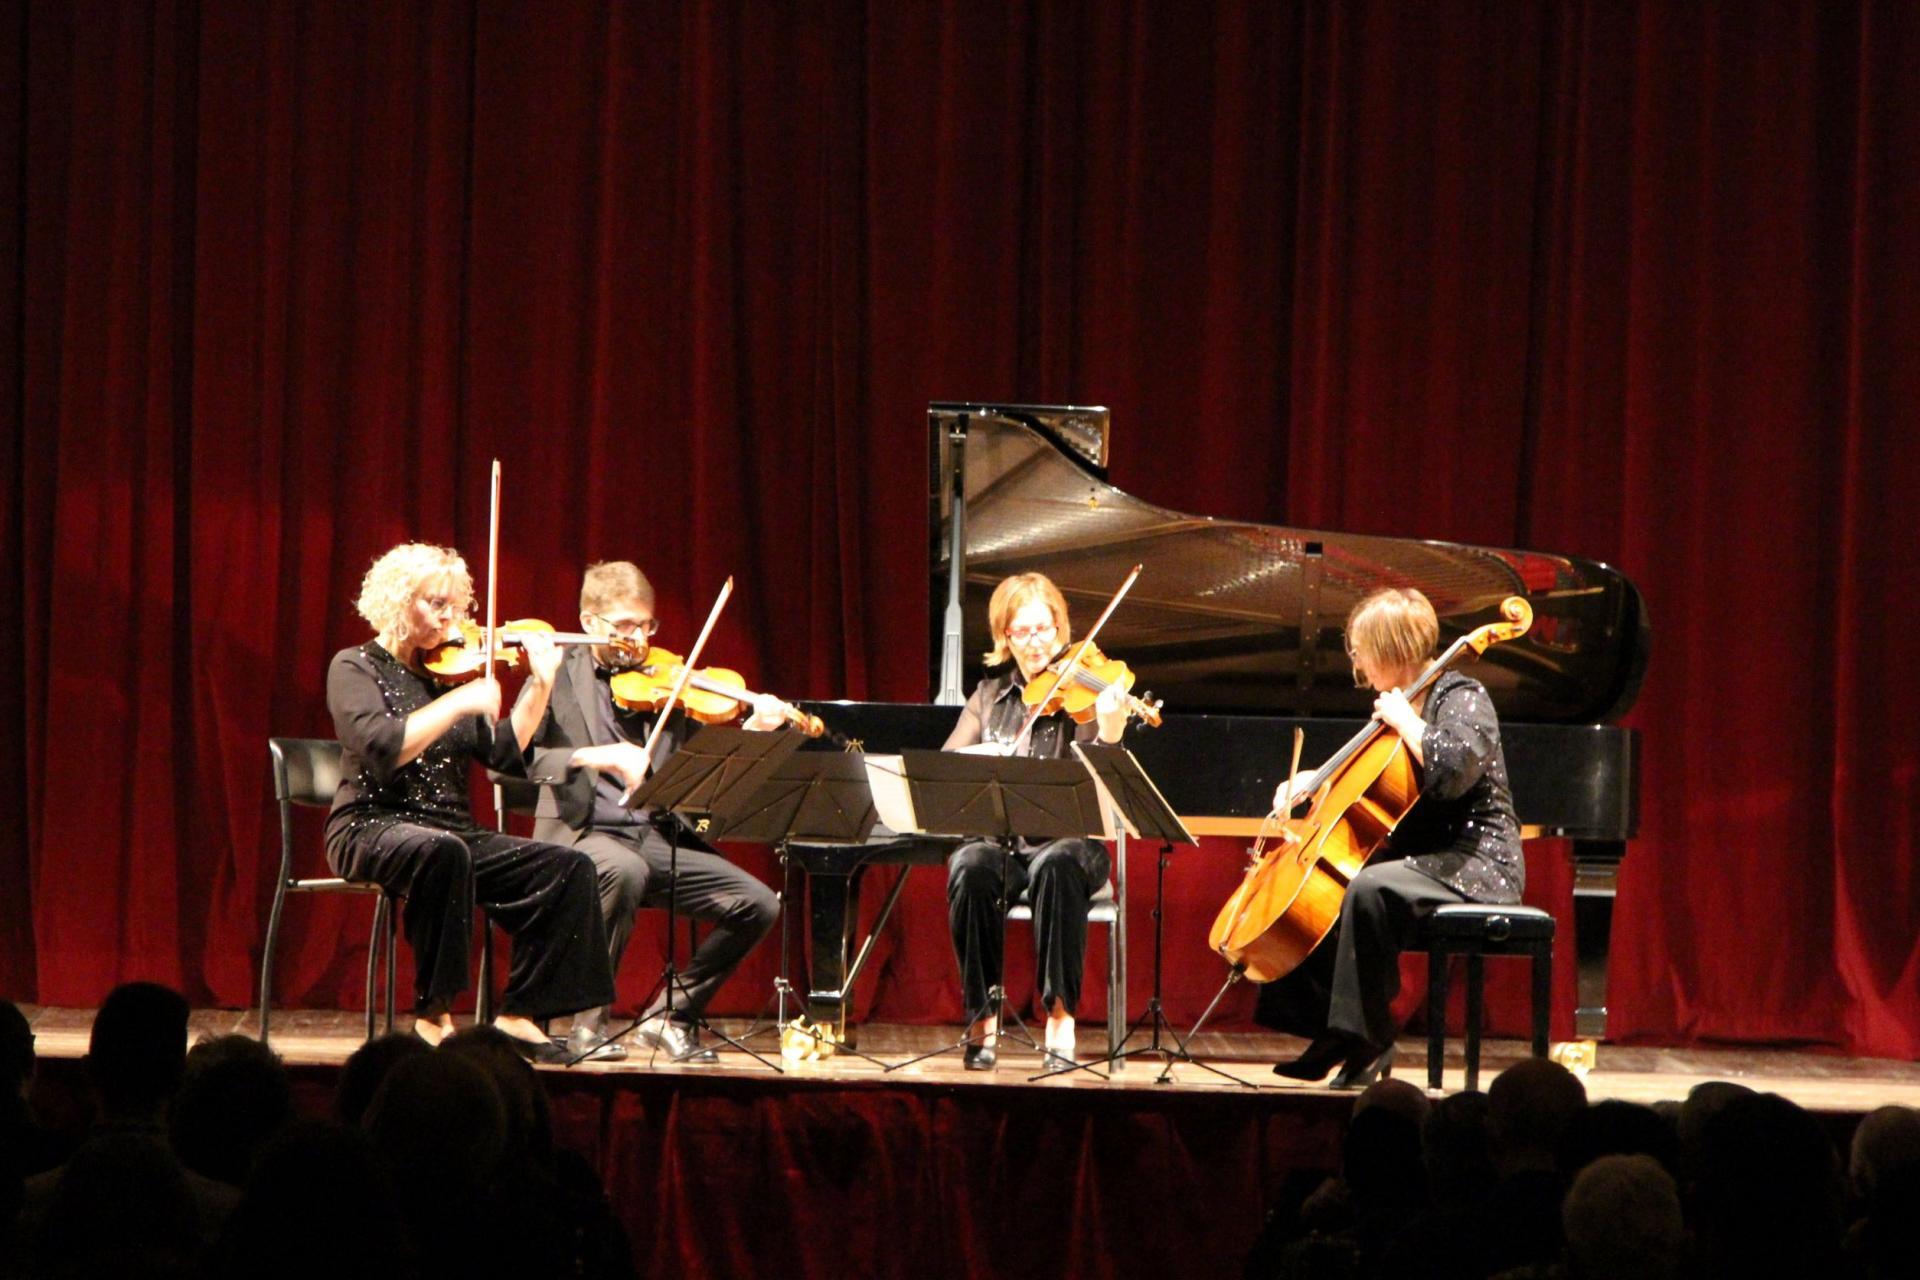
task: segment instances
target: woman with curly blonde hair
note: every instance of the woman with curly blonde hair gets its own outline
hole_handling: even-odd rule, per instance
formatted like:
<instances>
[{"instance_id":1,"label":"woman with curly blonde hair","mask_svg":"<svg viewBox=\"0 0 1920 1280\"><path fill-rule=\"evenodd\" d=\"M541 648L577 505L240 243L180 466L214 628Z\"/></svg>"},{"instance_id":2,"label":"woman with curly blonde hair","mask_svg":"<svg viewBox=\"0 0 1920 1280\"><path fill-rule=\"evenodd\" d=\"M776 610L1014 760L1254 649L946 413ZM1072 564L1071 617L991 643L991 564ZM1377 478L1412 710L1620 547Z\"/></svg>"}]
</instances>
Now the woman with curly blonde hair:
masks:
<instances>
[{"instance_id":1,"label":"woman with curly blonde hair","mask_svg":"<svg viewBox=\"0 0 1920 1280\"><path fill-rule=\"evenodd\" d=\"M356 607L376 635L333 656L328 676L328 704L343 751L341 781L327 825L327 857L336 874L350 880L376 883L404 900L403 923L416 961L416 1033L435 1045L453 1029L450 1004L467 987L473 907L477 904L513 937L511 970L497 1024L536 1062L566 1056L540 1029L536 1021L606 1004L613 994L593 864L579 851L481 829L474 821L467 794L471 761L512 773L525 773L528 746L542 719L561 655L550 643L531 636L526 644L529 675L509 715L502 717L502 689L491 673L448 689L424 672L419 655L456 635L472 603L472 579L457 551L408 542L377 558L363 580Z\"/></svg>"}]
</instances>

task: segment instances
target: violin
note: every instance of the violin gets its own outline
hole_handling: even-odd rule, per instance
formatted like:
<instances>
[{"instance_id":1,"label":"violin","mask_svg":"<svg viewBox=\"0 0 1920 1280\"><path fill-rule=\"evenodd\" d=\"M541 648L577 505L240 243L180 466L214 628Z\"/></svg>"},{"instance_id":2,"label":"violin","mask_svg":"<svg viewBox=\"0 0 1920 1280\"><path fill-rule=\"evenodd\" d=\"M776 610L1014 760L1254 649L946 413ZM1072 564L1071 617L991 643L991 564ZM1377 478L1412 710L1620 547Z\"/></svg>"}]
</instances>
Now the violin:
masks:
<instances>
[{"instance_id":1,"label":"violin","mask_svg":"<svg viewBox=\"0 0 1920 1280\"><path fill-rule=\"evenodd\" d=\"M1098 695L1114 685L1130 691L1135 677L1123 660L1107 657L1089 641L1085 643L1076 665L1063 656L1027 682L1022 693L1023 702L1030 709L1039 707L1038 715L1045 715L1064 710L1074 722L1084 724L1095 717ZM1160 727L1162 701L1134 696L1128 691L1125 703L1128 712L1150 726Z\"/></svg>"},{"instance_id":2,"label":"violin","mask_svg":"<svg viewBox=\"0 0 1920 1280\"><path fill-rule=\"evenodd\" d=\"M657 711L668 702L676 683L686 674L685 686L678 703L693 718L703 723L726 723L738 717L749 703L762 696L746 688L744 677L729 669L709 667L687 673L681 656L653 645L644 651L634 665L613 675L610 682L611 697L617 706L626 711ZM785 705L784 716L809 738L825 734L825 724L817 717Z\"/></svg>"},{"instance_id":3,"label":"violin","mask_svg":"<svg viewBox=\"0 0 1920 1280\"><path fill-rule=\"evenodd\" d=\"M1419 778L1405 743L1392 728L1375 719L1346 744L1311 778L1312 805L1305 817L1285 819L1282 839L1256 861L1219 913L1209 934L1209 946L1233 967L1233 976L1264 983L1286 975L1301 964L1336 925L1348 884L1382 846L1419 797ZM1534 612L1526 600L1516 596L1502 601L1503 622L1489 624L1461 637L1427 667L1406 693L1415 698L1450 668L1496 643L1515 639L1529 630Z\"/></svg>"},{"instance_id":4,"label":"violin","mask_svg":"<svg viewBox=\"0 0 1920 1280\"><path fill-rule=\"evenodd\" d=\"M440 644L416 652L416 662L425 672L443 684L458 685L482 676L490 648L483 643L485 629L471 621L461 621L458 634ZM525 672L526 666L522 637L534 632L545 635L555 645L599 644L611 647L630 660L641 655L637 642L617 636L604 639L583 633L559 633L548 623L538 619L519 619L496 626L491 651L492 661L508 671Z\"/></svg>"}]
</instances>

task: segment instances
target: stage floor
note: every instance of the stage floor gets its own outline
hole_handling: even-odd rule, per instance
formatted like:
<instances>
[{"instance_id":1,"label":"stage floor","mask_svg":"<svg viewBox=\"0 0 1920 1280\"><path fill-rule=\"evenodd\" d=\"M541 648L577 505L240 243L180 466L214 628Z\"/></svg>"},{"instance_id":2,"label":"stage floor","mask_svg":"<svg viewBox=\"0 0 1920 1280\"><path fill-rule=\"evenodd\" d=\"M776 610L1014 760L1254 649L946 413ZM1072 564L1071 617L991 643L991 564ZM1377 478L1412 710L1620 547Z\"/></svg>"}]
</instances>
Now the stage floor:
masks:
<instances>
[{"instance_id":1,"label":"stage floor","mask_svg":"<svg viewBox=\"0 0 1920 1280\"><path fill-rule=\"evenodd\" d=\"M1859 1116L1887 1103L1920 1107L1920 1063L1842 1057L1833 1053L1743 1047L1671 1049L1600 1044L1595 1067L1584 1078L1590 1100L1619 1099L1643 1103L1682 1098L1697 1082L1729 1079L1761 1091L1777 1093L1815 1112ZM1173 1090L1280 1093L1333 1096L1328 1089L1278 1079L1267 1070L1271 1063L1298 1052L1303 1042L1276 1034L1203 1033L1193 1047L1196 1059L1235 1078L1231 1081L1193 1064L1176 1065L1171 1082L1158 1084L1160 1058L1148 1053L1133 1058L1118 1072L1070 1071L1031 1081L1044 1067L1038 1053L1007 1041L1002 1046L996 1071L966 1072L956 1050L893 1071L846 1052L820 1062L781 1062L776 1037L766 1030L747 1042L799 1081L978 1088L1035 1087L1092 1090ZM275 1012L272 1045L291 1066L333 1066L343 1062L361 1042L364 1018L358 1012L289 1010ZM720 1063L703 1067L677 1067L635 1045L627 1063L587 1063L570 1071L617 1076L636 1073L772 1079L773 1073L746 1054L718 1044ZM893 1064L955 1042L959 1027L873 1024L858 1029L859 1051ZM77 1058L84 1054L94 1011L26 1005L41 1058ZM253 1011L200 1010L191 1019L200 1036L259 1033ZM1522 1041L1488 1040L1483 1045L1480 1087L1484 1089L1500 1070L1526 1055ZM1409 1036L1400 1040L1397 1075L1425 1085L1425 1040ZM1105 1028L1084 1022L1079 1029L1080 1059L1086 1062L1106 1052ZM1463 1044L1451 1039L1444 1089L1464 1088ZM729 1036L744 1037L752 1028L746 1020L721 1018L716 1025ZM1146 1037L1137 1033L1128 1048L1145 1047Z\"/></svg>"}]
</instances>

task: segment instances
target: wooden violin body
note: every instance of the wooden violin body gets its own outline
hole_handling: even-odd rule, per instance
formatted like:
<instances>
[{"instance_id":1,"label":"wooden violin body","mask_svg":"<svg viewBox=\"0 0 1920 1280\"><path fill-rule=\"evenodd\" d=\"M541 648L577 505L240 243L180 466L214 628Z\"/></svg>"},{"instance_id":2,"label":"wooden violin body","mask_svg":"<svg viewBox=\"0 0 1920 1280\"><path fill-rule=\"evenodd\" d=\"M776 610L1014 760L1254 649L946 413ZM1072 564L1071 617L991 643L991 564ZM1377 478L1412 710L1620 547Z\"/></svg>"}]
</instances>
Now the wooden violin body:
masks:
<instances>
[{"instance_id":1,"label":"wooden violin body","mask_svg":"<svg viewBox=\"0 0 1920 1280\"><path fill-rule=\"evenodd\" d=\"M419 651L415 660L425 672L443 684L461 684L480 677L486 664L488 649L483 643L485 631L478 623L464 621L459 624L459 635L438 645ZM564 633L556 631L551 624L539 619L520 619L501 624L495 630L495 643L491 648L492 663L509 671L524 672L526 654L520 638L531 633L540 633L556 645L585 644L604 644L621 651L635 651L633 642L617 637L602 639L583 633Z\"/></svg>"},{"instance_id":2,"label":"wooden violin body","mask_svg":"<svg viewBox=\"0 0 1920 1280\"><path fill-rule=\"evenodd\" d=\"M1070 663L1065 655L1027 682L1022 691L1023 701L1030 711L1038 706L1040 716L1064 710L1076 723L1084 724L1096 716L1096 703L1101 693L1114 684L1130 691L1135 677L1124 661L1106 656L1089 641L1082 644L1083 651L1065 680L1060 680ZM1125 700L1129 714L1154 727L1161 725L1161 702L1141 699L1128 692Z\"/></svg>"},{"instance_id":3,"label":"wooden violin body","mask_svg":"<svg viewBox=\"0 0 1920 1280\"><path fill-rule=\"evenodd\" d=\"M637 664L613 675L609 690L616 705L627 711L658 711L668 700L685 667L681 655L656 647L648 648ZM689 674L678 703L693 718L705 724L725 723L736 719L759 695L747 688L744 678L737 671L707 666ZM789 707L785 711L790 722L810 737L820 737L826 730L819 718Z\"/></svg>"},{"instance_id":4,"label":"wooden violin body","mask_svg":"<svg viewBox=\"0 0 1920 1280\"><path fill-rule=\"evenodd\" d=\"M1347 888L1419 798L1418 774L1406 743L1391 728L1375 720L1341 748L1313 778L1311 807L1304 818L1284 820L1280 837L1252 867L1217 916L1209 935L1209 946L1246 977L1257 982L1272 981L1297 968L1336 925ZM1506 622L1486 625L1455 642L1425 669L1408 696L1427 690L1448 668L1498 642L1515 638L1531 627L1532 609L1523 598L1509 597L1501 606Z\"/></svg>"}]
</instances>

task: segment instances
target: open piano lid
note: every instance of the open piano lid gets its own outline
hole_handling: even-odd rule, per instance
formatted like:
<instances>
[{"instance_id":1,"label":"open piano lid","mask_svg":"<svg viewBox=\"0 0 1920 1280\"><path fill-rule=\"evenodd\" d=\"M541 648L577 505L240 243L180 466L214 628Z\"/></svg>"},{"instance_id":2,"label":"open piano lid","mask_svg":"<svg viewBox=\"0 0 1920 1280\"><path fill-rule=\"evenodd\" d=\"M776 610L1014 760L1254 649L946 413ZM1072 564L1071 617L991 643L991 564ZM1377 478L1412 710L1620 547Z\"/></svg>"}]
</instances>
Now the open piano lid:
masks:
<instances>
[{"instance_id":1,"label":"open piano lid","mask_svg":"<svg viewBox=\"0 0 1920 1280\"><path fill-rule=\"evenodd\" d=\"M964 457L963 687L972 687L988 647L987 604L994 585L1015 571L1043 571L1060 587L1078 616L1101 607L1135 562L1147 569L1101 635L1102 648L1125 659L1136 674L1136 688L1165 699L1169 712L1365 717L1373 696L1354 684L1341 630L1352 604L1380 586L1415 586L1431 599L1440 618L1441 644L1495 618L1501 599L1519 593L1532 603L1536 620L1527 636L1489 651L1470 671L1488 687L1504 720L1583 725L1616 720L1632 706L1644 673L1651 639L1641 594L1625 576L1605 564L1562 555L1431 541L1302 530L1177 512L1142 501L1107 481L1108 412L1104 408L935 402L929 406L931 673L939 689L943 615L948 598L955 437Z\"/></svg>"}]
</instances>

